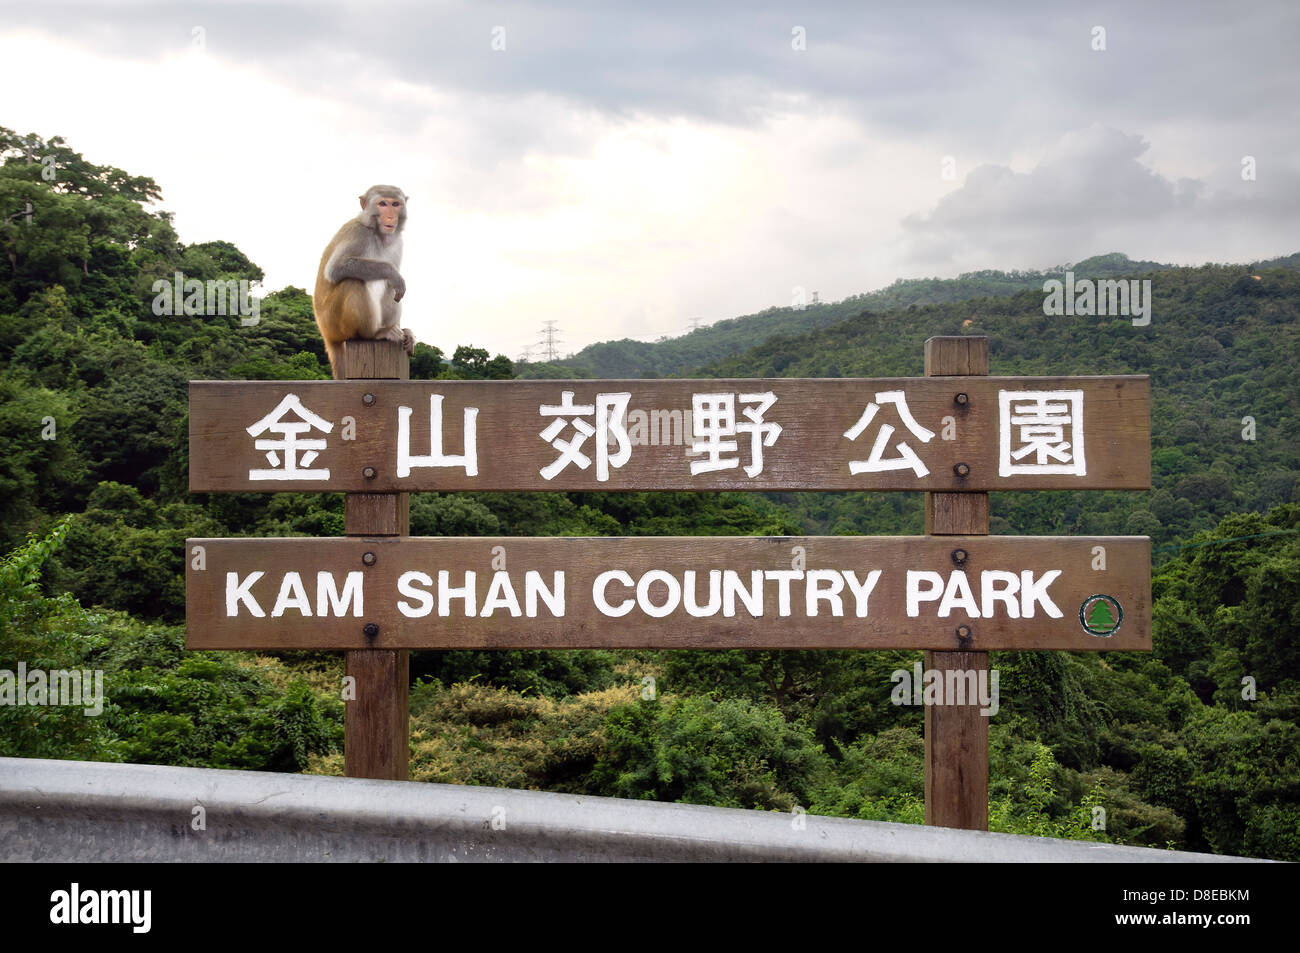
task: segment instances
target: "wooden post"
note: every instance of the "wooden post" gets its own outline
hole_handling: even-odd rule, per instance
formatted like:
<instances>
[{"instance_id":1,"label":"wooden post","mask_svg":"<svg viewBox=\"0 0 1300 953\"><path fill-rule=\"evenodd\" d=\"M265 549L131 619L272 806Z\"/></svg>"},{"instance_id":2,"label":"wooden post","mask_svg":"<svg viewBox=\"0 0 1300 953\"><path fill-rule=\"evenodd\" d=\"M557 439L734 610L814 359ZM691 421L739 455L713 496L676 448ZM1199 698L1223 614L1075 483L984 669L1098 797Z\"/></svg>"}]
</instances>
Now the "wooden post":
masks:
<instances>
[{"instance_id":1,"label":"wooden post","mask_svg":"<svg viewBox=\"0 0 1300 953\"><path fill-rule=\"evenodd\" d=\"M929 825L978 830L988 829L988 720L977 702L964 705L926 705L924 715L925 757L925 823ZM930 492L925 494L925 533L932 535L987 535L989 531L989 504L987 492ZM987 337L932 337L925 342L925 376L989 375L989 350ZM987 651L926 651L925 668L942 674L948 670L988 671ZM953 415L960 430L966 406L954 392ZM972 646L979 646L979 626L970 624Z\"/></svg>"},{"instance_id":2,"label":"wooden post","mask_svg":"<svg viewBox=\"0 0 1300 953\"><path fill-rule=\"evenodd\" d=\"M352 777L409 781L409 650L355 650L346 652L346 673L352 680L352 696L345 704L345 774ZM349 536L409 536L409 493L349 493L345 495L345 534ZM409 379L409 359L399 344L387 341L351 340L343 344L344 377L350 379ZM376 460L376 467L385 465L386 461Z\"/></svg>"}]
</instances>

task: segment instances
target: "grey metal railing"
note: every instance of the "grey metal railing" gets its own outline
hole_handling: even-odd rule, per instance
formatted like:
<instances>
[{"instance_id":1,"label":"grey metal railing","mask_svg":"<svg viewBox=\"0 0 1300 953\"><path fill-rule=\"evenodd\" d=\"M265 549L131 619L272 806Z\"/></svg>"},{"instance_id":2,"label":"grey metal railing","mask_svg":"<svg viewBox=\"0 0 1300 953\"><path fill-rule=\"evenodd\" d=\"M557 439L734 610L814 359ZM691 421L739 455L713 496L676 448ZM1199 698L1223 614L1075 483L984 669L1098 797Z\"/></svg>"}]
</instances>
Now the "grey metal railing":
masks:
<instances>
[{"instance_id":1,"label":"grey metal railing","mask_svg":"<svg viewBox=\"0 0 1300 953\"><path fill-rule=\"evenodd\" d=\"M469 786L352 779L304 775L106 763L0 758L0 861L973 861L1104 862L1231 861L1239 858L881 822Z\"/></svg>"}]
</instances>

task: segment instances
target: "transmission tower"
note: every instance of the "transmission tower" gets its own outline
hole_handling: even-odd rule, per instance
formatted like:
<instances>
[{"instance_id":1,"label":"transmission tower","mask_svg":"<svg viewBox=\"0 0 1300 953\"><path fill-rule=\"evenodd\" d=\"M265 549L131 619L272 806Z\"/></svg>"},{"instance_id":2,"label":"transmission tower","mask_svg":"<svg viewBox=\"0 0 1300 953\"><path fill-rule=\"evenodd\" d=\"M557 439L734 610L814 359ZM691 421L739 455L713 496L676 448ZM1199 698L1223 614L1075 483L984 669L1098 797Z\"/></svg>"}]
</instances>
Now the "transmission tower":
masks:
<instances>
[{"instance_id":1,"label":"transmission tower","mask_svg":"<svg viewBox=\"0 0 1300 953\"><path fill-rule=\"evenodd\" d=\"M562 342L558 335L557 320L547 320L544 327L539 333L542 338L538 345L542 348L544 353L543 360L547 362L554 362L559 356L556 345Z\"/></svg>"}]
</instances>

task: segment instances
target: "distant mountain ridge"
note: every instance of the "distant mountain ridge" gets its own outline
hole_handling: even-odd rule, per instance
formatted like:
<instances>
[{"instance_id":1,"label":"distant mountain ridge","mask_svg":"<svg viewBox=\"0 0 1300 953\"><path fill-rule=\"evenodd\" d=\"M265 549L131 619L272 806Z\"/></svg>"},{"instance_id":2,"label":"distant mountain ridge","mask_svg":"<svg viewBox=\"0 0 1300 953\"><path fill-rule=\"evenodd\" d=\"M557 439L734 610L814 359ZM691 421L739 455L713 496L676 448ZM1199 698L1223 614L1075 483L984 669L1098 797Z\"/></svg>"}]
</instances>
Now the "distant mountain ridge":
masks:
<instances>
[{"instance_id":1,"label":"distant mountain ridge","mask_svg":"<svg viewBox=\"0 0 1300 953\"><path fill-rule=\"evenodd\" d=\"M954 279L928 278L899 279L883 289L846 298L839 302L793 307L771 308L755 314L721 320L676 338L651 343L627 339L592 344L571 357L548 364L523 364L518 367L520 377L648 378L677 375L743 353L775 335L792 336L834 325L867 312L876 313L982 298L1004 298L1029 289L1041 290L1044 281L1070 270L1078 277L1095 279L1139 276L1179 267L1159 262L1135 260L1120 252L1111 252L1043 271L987 270L965 273ZM1243 268L1300 268L1300 252L1264 262L1237 266Z\"/></svg>"},{"instance_id":2,"label":"distant mountain ridge","mask_svg":"<svg viewBox=\"0 0 1300 953\"><path fill-rule=\"evenodd\" d=\"M1149 535L1160 545L1186 540L1233 512L1263 512L1281 503L1300 502L1300 356L1300 272L1293 257L1256 264L1166 268L1152 276L1151 324L1141 328L1122 315L1045 316L1041 286L1011 295L925 305L883 313L862 312L835 325L789 335L776 334L740 354L693 369L686 376L704 378L906 377L922 375L924 342L930 336L971 334L988 337L992 374L1014 376L1148 374L1152 382L1151 432L1152 492L1034 493L993 494L993 531L1046 534ZM922 530L920 494L803 494L774 494L774 498L798 514L806 532L865 535Z\"/></svg>"}]
</instances>

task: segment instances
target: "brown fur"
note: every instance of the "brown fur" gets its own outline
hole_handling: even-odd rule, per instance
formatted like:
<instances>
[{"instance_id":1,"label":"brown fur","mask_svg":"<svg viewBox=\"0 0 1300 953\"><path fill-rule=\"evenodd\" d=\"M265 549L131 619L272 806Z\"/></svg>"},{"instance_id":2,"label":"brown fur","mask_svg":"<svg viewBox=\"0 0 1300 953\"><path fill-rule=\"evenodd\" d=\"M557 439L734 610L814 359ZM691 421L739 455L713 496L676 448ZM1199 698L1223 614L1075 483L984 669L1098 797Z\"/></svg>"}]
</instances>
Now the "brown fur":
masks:
<instances>
[{"instance_id":1,"label":"brown fur","mask_svg":"<svg viewBox=\"0 0 1300 953\"><path fill-rule=\"evenodd\" d=\"M361 213L342 226L324 250L320 261L313 297L313 310L335 378L342 378L343 341L354 339L386 339L401 343L409 354L413 352L414 340L410 332L400 328L400 300L406 288L398 272L402 251L401 235L406 221L406 197L400 190L390 186L374 186L360 197ZM396 214L395 228L389 233L382 228L383 221L392 222ZM336 276L339 271L349 271L374 277ZM392 200L400 200L400 208L394 213ZM378 301L368 285L379 289ZM382 198L389 200L387 209L380 206Z\"/></svg>"}]
</instances>

